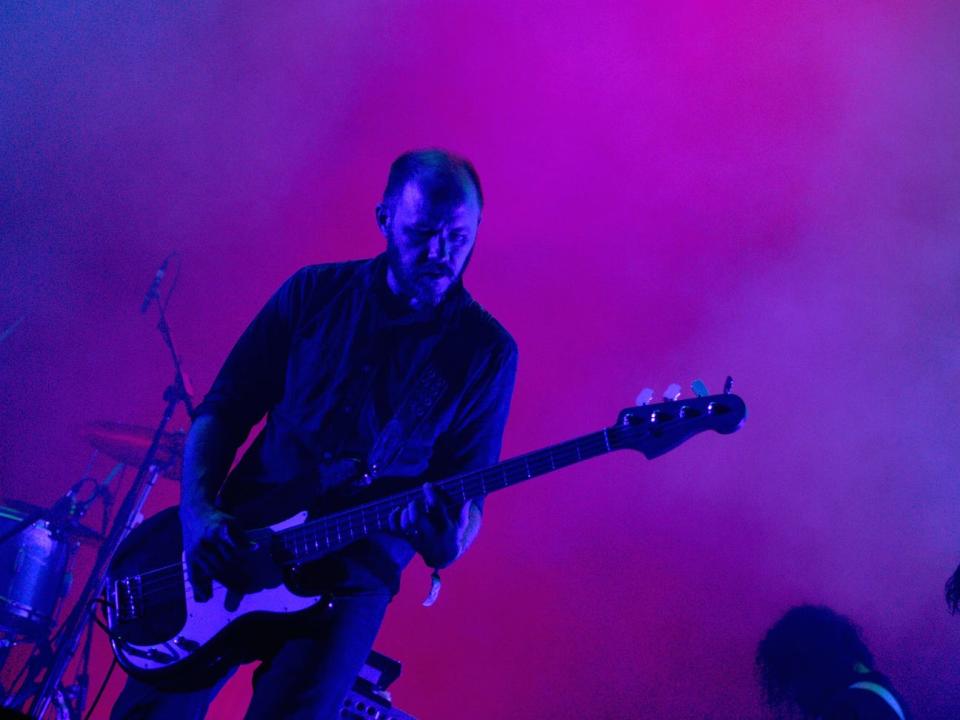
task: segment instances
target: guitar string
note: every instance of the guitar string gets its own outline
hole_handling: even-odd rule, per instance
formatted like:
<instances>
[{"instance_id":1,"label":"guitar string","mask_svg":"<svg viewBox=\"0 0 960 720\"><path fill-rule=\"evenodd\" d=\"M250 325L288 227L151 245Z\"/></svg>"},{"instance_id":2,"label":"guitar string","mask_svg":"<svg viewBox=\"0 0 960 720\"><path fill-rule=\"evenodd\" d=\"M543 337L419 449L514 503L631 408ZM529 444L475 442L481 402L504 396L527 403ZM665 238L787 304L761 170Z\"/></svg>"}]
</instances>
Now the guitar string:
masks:
<instances>
[{"instance_id":1,"label":"guitar string","mask_svg":"<svg viewBox=\"0 0 960 720\"><path fill-rule=\"evenodd\" d=\"M576 459L587 459L607 449L613 450L603 437L604 431L540 451L508 460L493 467L501 469L495 473L492 468L470 472L436 483L445 493L452 489L461 488L460 494L469 497L483 496L495 490L502 489L521 481L557 469L556 460L564 461L554 453L554 458L533 456L552 450L576 450L578 445L581 452ZM351 533L353 528L363 528L363 517L357 518L360 512L374 514L386 509L392 511L400 504L420 497L420 488L389 497L359 508L355 508L308 523L281 531L282 537L291 538L294 543L318 535L315 523L321 523L331 530L345 532L340 526L340 517L348 523L346 532ZM582 458L583 451L588 452L588 458ZM539 465L549 461L549 467L545 465ZM571 456L569 464L575 461ZM596 447L587 447L588 443Z\"/></svg>"},{"instance_id":2,"label":"guitar string","mask_svg":"<svg viewBox=\"0 0 960 720\"><path fill-rule=\"evenodd\" d=\"M490 468L474 471L438 482L437 486L445 491L458 486L465 497L479 497L522 481L622 447L621 442L630 436L644 434L648 429L644 426L615 426L538 451L507 460ZM306 550L309 544L313 544L319 557L357 539L355 534L365 527L364 513L377 517L379 530L382 511L391 512L421 495L418 489L395 495L359 508L354 508L276 533L285 549L297 552L298 542ZM183 566L180 562L140 573L140 596L143 601L149 596L155 600L163 590L187 591L183 582ZM312 553L308 551L306 557L286 559L280 564L286 565L310 561ZM320 553L318 525L323 524L327 547ZM559 454L565 451L576 451L577 457L566 462ZM337 532L338 544L330 544L331 532ZM495 467L500 469L495 474L503 478L492 484ZM549 461L551 466L541 468L536 464ZM345 534L348 541L342 542Z\"/></svg>"},{"instance_id":3,"label":"guitar string","mask_svg":"<svg viewBox=\"0 0 960 720\"><path fill-rule=\"evenodd\" d=\"M443 489L460 486L462 493L470 497L477 497L497 489L508 487L512 484L555 469L558 457L552 458L550 468L543 467L542 472L535 472L541 468L530 464L530 459L542 463L548 458L534 456L552 451L555 456L558 450L580 450L579 460L585 450L590 458L608 449L608 444L603 431L567 442L544 450L499 463L501 480L493 484L484 475L490 475L491 468L473 472L436 483ZM356 533L362 529L364 521L354 516L360 513L359 507L314 521L326 525L324 535L327 539L327 546L322 550L325 554L356 539ZM179 590L183 588L182 579L183 567L181 562L141 573L140 596L145 599L148 595L155 599L163 589ZM307 538L314 539L312 543L319 552L319 531L298 526L278 533L285 548L297 551L298 544L306 549L308 545ZM363 514L380 517L383 510L391 511L420 495L420 490L412 490L363 506ZM282 564L288 564L309 561L309 557L285 560ZM340 542L335 546L328 541L334 532ZM624 436L626 428L613 428ZM515 473L509 473L508 465L514 465ZM492 484L501 486L489 489ZM144 583L145 576L152 576ZM342 542L345 535L348 542ZM521 464L525 472L520 471ZM564 467L571 463L559 465ZM629 428L635 431L640 428Z\"/></svg>"},{"instance_id":4,"label":"guitar string","mask_svg":"<svg viewBox=\"0 0 960 720\"><path fill-rule=\"evenodd\" d=\"M436 483L445 492L459 485L463 497L480 497L530 478L630 445L620 444L630 436L646 434L650 428L645 425L616 426L496 464L502 479L489 488L486 481L494 478L493 467L474 471ZM327 547L315 556L320 557L357 539L354 534L356 515L360 515L358 530L362 528L361 538L368 534L363 509L377 517L380 529L380 510L395 511L398 506L421 495L419 489L395 495L359 508L354 508L276 533L284 547L296 556L300 542L307 551L305 557L286 559L280 564L286 565L309 561L315 555L309 552L307 540L311 538L319 552L319 531L315 529L323 525ZM194 593L184 583L182 564L173 564L141 573L141 578L151 574L150 601L160 597L161 591L174 590L193 600ZM577 450L577 458L565 463L558 453L569 450ZM337 533L338 545L330 545L331 522ZM343 521L347 522L348 542L343 541ZM535 464L548 459L551 467L540 468ZM521 463L526 473L514 472L512 478L507 478L512 470L519 470ZM142 602L148 598L141 584ZM590 447L601 441L601 446ZM589 454L583 458L584 450ZM557 467L557 459L562 464Z\"/></svg>"},{"instance_id":5,"label":"guitar string","mask_svg":"<svg viewBox=\"0 0 960 720\"><path fill-rule=\"evenodd\" d=\"M416 489L388 497L357 508L349 508L341 512L319 518L305 524L310 525L315 522L321 522L329 527L332 523L339 527L341 519L347 519L356 513L368 512L374 514L379 510L379 506L388 505L392 508L420 495L420 490ZM536 453L529 454L510 459L491 467L446 479L436 484L443 489L445 485L455 486L480 481L482 490L488 484L483 476L493 474L493 468L502 468L501 472L495 474L505 476L508 471L507 466L513 464L519 465L523 461L529 462L529 458ZM576 462L582 459L588 459L594 455L583 458L580 451L588 448L583 447L585 441L599 440L599 447L587 450L602 450L605 446L602 440L603 431L576 439L536 452L543 453L552 450L577 450ZM141 578L157 572L179 568L180 564L173 564L140 573ZM300 526L279 532L286 537L292 537L295 531L311 532ZM518 481L532 476L521 472L517 477ZM500 489L507 487L513 483L505 482ZM477 496L474 492L470 496ZM536 461L543 462L542 458ZM363 520L361 516L361 525Z\"/></svg>"},{"instance_id":6,"label":"guitar string","mask_svg":"<svg viewBox=\"0 0 960 720\"><path fill-rule=\"evenodd\" d=\"M491 468L472 472L436 483L442 488L460 486L462 493L470 497L478 497L557 468L557 460L562 468L578 460L593 457L609 448L603 431L596 433L559 444L550 448L499 463L501 479L496 483L490 483ZM330 552L343 545L354 541L364 526L364 520L354 517L361 512L361 508L355 508L315 521L326 526L324 534L327 542L322 554ZM141 573L140 594L142 598L148 595L155 597L164 589L181 589L183 563L177 563ZM300 526L277 533L285 547L296 553L299 545L306 549L312 543L320 556L319 531ZM383 510L391 511L420 495L420 490L411 490L362 507L362 514L376 516L379 529ZM576 460L571 456L567 464L557 453L562 450L579 451ZM550 468L544 466L541 473L536 463L544 463L547 457L533 457L551 451ZM282 565L309 561L311 554L308 550L307 557L285 560ZM329 543L329 539L336 532L338 544ZM613 428L623 435L626 428ZM514 464L513 473L507 468ZM536 464L530 464L531 457ZM629 428L635 431L640 428Z\"/></svg>"}]
</instances>

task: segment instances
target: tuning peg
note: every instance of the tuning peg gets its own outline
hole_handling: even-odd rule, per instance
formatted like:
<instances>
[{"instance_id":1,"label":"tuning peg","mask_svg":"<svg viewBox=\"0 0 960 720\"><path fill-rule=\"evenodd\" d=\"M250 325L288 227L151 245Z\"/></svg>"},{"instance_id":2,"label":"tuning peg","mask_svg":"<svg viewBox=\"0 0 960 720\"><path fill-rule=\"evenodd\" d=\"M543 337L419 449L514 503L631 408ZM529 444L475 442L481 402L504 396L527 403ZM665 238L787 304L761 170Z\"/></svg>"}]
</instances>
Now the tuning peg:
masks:
<instances>
[{"instance_id":1,"label":"tuning peg","mask_svg":"<svg viewBox=\"0 0 960 720\"><path fill-rule=\"evenodd\" d=\"M731 376L727 376L724 386L723 393L726 394L730 394L732 390L733 386L733 379Z\"/></svg>"},{"instance_id":2,"label":"tuning peg","mask_svg":"<svg viewBox=\"0 0 960 720\"><path fill-rule=\"evenodd\" d=\"M653 388L644 388L637 396L635 402L636 406L643 406L649 404L654 394Z\"/></svg>"},{"instance_id":3,"label":"tuning peg","mask_svg":"<svg viewBox=\"0 0 960 720\"><path fill-rule=\"evenodd\" d=\"M671 383L664 392L663 397L665 401L676 401L679 397L681 393L681 386L676 383Z\"/></svg>"},{"instance_id":4,"label":"tuning peg","mask_svg":"<svg viewBox=\"0 0 960 720\"><path fill-rule=\"evenodd\" d=\"M695 379L691 385L691 388L694 394L698 397L704 397L709 395L708 389L704 382L700 379Z\"/></svg>"}]
</instances>

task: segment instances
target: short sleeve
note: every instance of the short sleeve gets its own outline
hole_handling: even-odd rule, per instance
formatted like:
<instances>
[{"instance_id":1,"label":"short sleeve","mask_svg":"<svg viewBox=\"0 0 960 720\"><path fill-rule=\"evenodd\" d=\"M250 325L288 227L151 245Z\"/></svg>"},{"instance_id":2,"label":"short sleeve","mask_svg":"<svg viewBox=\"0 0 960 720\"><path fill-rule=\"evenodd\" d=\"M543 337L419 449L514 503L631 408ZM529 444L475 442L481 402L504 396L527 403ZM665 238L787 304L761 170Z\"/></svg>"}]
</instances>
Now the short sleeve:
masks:
<instances>
[{"instance_id":1,"label":"short sleeve","mask_svg":"<svg viewBox=\"0 0 960 720\"><path fill-rule=\"evenodd\" d=\"M235 344L202 403L195 409L194 418L203 415L214 415L231 430L231 436L238 446L243 442L250 430L282 397L287 363L293 333L302 300L305 268L292 276L274 294L255 317Z\"/></svg>"},{"instance_id":2,"label":"short sleeve","mask_svg":"<svg viewBox=\"0 0 960 720\"><path fill-rule=\"evenodd\" d=\"M484 468L494 464L499 460L503 435L510 408L518 362L518 352L516 344L511 338L507 338L499 352L493 353L475 381L471 382L462 405L451 426L442 437L441 467L434 468L439 474L450 475Z\"/></svg>"}]
</instances>

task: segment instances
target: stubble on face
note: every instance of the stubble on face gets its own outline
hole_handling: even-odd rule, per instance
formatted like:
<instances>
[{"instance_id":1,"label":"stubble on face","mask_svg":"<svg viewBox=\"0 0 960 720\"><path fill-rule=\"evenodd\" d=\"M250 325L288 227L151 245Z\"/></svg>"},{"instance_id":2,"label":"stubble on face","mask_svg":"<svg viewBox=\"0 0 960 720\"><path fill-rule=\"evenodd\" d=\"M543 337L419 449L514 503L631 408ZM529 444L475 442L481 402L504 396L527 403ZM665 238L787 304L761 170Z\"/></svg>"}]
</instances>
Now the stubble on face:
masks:
<instances>
[{"instance_id":1,"label":"stubble on face","mask_svg":"<svg viewBox=\"0 0 960 720\"><path fill-rule=\"evenodd\" d=\"M401 251L395 236L395 231L391 228L387 237L387 260L388 268L387 281L390 288L395 294L408 301L412 308L416 308L436 306L443 300L447 287L438 288L435 283L429 281L416 269L411 267L409 262Z\"/></svg>"},{"instance_id":2,"label":"stubble on face","mask_svg":"<svg viewBox=\"0 0 960 720\"><path fill-rule=\"evenodd\" d=\"M389 217L381 228L387 240L388 282L392 291L408 300L411 307L436 306L441 302L451 287L461 276L469 261L475 241L480 214L475 192L459 183L443 182L432 183L410 180L388 212Z\"/></svg>"}]
</instances>

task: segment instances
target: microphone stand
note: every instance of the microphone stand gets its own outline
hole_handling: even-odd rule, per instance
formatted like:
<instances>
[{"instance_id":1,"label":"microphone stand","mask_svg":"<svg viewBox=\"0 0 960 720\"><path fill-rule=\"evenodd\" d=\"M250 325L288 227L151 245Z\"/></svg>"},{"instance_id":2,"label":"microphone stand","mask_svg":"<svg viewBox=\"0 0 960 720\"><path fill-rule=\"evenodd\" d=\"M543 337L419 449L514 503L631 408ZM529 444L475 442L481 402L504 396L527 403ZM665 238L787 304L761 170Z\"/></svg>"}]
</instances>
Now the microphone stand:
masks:
<instances>
[{"instance_id":1,"label":"microphone stand","mask_svg":"<svg viewBox=\"0 0 960 720\"><path fill-rule=\"evenodd\" d=\"M180 358L177 354L165 313L165 304L160 302L159 296L155 291L149 300L155 301L159 309L160 320L157 326L172 357L174 368L174 380L165 390L163 395L166 405L150 446L140 465L135 477L115 516L113 526L99 549L93 570L80 596L64 624L61 636L52 660L29 711L31 718L42 718L52 702L64 703L61 681L78 648L85 627L93 620L97 598L102 594L108 569L122 541L134 527L138 516L162 470L156 463L157 450L168 425L179 403L183 402L188 412L192 415L193 409L189 382L183 374ZM78 718L82 708L77 708L72 717Z\"/></svg>"}]
</instances>

